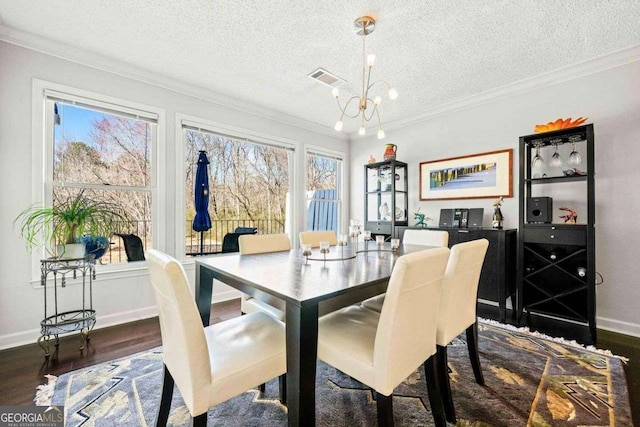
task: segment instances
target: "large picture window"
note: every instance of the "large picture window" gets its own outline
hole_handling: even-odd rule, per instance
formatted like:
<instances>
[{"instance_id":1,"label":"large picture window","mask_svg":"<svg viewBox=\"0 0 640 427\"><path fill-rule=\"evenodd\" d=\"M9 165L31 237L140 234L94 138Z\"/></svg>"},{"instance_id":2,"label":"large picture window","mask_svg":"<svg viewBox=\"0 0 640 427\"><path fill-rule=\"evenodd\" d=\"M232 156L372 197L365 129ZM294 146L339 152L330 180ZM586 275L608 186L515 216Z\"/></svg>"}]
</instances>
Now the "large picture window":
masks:
<instances>
[{"instance_id":1,"label":"large picture window","mask_svg":"<svg viewBox=\"0 0 640 427\"><path fill-rule=\"evenodd\" d=\"M127 213L130 220L122 223L118 233L140 236L145 249L152 247L152 196L155 185L153 181L152 152L157 136L157 118L151 113L133 110L129 108L61 93L46 92L46 122L50 128L47 135L52 155L51 167L46 180L51 191L51 203L68 198L81 191L91 198L117 204ZM100 259L101 264L127 262L123 238L116 236L104 236L111 239L108 249Z\"/></svg>"},{"instance_id":2,"label":"large picture window","mask_svg":"<svg viewBox=\"0 0 640 427\"><path fill-rule=\"evenodd\" d=\"M254 231L261 234L280 233L287 232L290 204L290 176L293 148L266 143L218 133L198 127L183 125L183 134L185 145L185 218L186 222L185 253L189 255L196 255L222 252L228 250L223 244L227 234L242 231ZM203 231L194 231L192 226L196 211L194 200L194 186L198 160L201 150L205 153L209 162L208 167L209 202L208 210L211 221L211 229Z\"/></svg>"}]
</instances>

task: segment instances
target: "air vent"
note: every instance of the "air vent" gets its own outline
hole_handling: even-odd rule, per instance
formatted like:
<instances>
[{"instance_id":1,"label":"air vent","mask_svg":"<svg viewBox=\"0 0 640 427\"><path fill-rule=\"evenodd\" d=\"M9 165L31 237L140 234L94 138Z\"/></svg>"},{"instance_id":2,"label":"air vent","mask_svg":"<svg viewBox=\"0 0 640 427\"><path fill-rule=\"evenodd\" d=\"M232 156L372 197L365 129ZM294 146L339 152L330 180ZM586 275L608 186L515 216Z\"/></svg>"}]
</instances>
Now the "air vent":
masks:
<instances>
[{"instance_id":1,"label":"air vent","mask_svg":"<svg viewBox=\"0 0 640 427\"><path fill-rule=\"evenodd\" d=\"M322 68L318 68L307 76L321 83L330 87L337 87L347 82L343 79Z\"/></svg>"}]
</instances>

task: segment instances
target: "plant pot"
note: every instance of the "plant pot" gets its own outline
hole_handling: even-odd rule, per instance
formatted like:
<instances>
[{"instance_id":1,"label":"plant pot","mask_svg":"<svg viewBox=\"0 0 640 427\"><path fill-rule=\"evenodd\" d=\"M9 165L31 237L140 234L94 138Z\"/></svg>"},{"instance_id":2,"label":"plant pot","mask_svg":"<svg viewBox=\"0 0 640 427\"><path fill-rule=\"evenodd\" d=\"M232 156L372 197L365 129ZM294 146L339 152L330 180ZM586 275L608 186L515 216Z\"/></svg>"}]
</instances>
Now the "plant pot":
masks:
<instances>
[{"instance_id":1,"label":"plant pot","mask_svg":"<svg viewBox=\"0 0 640 427\"><path fill-rule=\"evenodd\" d=\"M85 255L85 243L76 243L74 244L62 244L56 245L56 249L57 257L62 259L66 259L83 258Z\"/></svg>"}]
</instances>

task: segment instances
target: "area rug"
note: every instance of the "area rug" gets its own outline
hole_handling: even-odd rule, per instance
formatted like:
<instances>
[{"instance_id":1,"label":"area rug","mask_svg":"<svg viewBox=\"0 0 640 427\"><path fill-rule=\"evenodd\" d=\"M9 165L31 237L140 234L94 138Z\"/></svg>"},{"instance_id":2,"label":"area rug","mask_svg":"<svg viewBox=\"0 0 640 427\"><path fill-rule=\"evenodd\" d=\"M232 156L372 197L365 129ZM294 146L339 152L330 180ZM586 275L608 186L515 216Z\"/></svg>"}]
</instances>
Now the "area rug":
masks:
<instances>
[{"instance_id":1,"label":"area rug","mask_svg":"<svg viewBox=\"0 0 640 427\"><path fill-rule=\"evenodd\" d=\"M621 359L608 353L491 322L481 321L479 327L479 349L486 385L482 387L475 383L463 335L448 347L452 393L460 426L632 426L626 382ZM53 387L52 405L64 405L66 426L141 426L154 425L162 381L162 349L153 350L65 374L59 377ZM376 405L371 391L360 383L323 363L318 361L316 391L317 426L376 426ZM208 426L286 426L287 409L278 400L278 379L268 382L265 394L253 389L208 411ZM395 390L393 401L396 426L432 426L433 422L426 389L423 370L419 369ZM176 388L168 424L175 426L189 426L190 417Z\"/></svg>"}]
</instances>

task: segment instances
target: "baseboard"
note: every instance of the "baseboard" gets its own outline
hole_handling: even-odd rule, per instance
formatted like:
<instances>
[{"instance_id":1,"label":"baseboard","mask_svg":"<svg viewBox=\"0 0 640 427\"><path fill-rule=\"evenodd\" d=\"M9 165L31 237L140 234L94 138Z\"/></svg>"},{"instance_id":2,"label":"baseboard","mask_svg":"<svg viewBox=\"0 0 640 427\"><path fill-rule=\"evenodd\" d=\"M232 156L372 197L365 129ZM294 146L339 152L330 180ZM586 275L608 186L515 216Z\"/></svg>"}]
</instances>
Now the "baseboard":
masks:
<instances>
[{"instance_id":1,"label":"baseboard","mask_svg":"<svg viewBox=\"0 0 640 427\"><path fill-rule=\"evenodd\" d=\"M640 338L640 324L636 324L628 322L624 322L613 319L608 318L598 317L596 323L598 329L602 329L608 331Z\"/></svg>"},{"instance_id":2,"label":"baseboard","mask_svg":"<svg viewBox=\"0 0 640 427\"><path fill-rule=\"evenodd\" d=\"M149 318L157 316L157 307L151 306L129 311L115 313L108 315L102 315L98 313L96 325L94 329L100 329ZM24 331L0 336L0 350L36 343L40 333L40 328L35 328ZM240 292L230 287L228 290L215 291L213 298L212 303L217 303L239 298Z\"/></svg>"}]
</instances>

